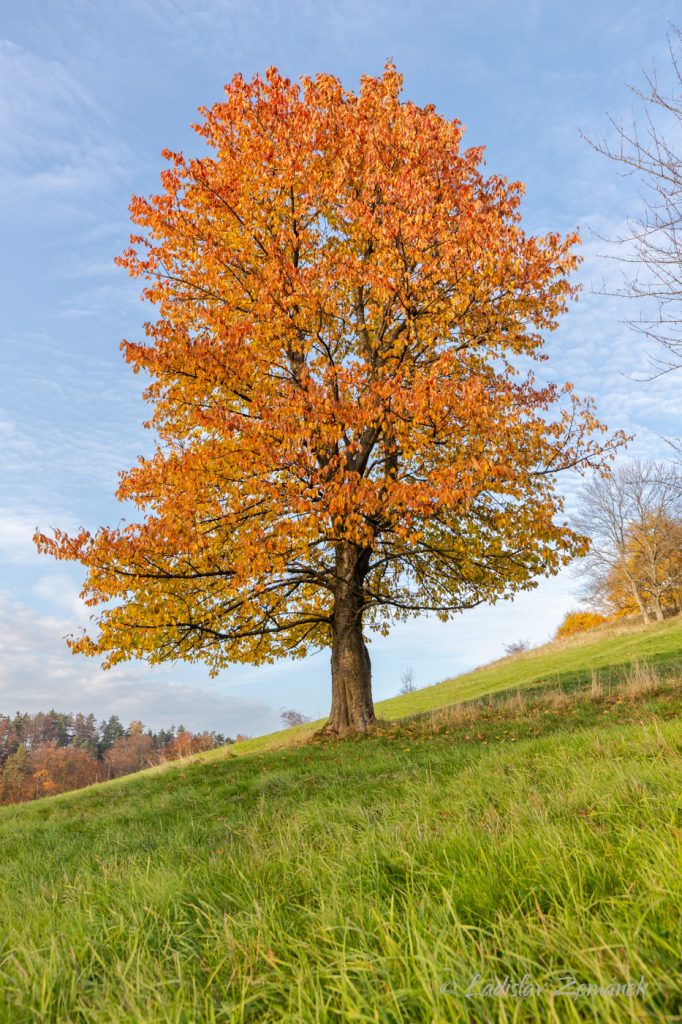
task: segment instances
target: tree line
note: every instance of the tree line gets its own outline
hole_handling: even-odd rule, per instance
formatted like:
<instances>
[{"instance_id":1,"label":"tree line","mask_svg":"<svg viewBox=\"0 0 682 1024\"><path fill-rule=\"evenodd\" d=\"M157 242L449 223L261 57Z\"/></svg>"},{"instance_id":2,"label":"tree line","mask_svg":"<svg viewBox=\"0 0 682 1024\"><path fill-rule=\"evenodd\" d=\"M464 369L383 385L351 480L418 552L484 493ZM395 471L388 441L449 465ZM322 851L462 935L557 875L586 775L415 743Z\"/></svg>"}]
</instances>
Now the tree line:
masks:
<instances>
[{"instance_id":1,"label":"tree line","mask_svg":"<svg viewBox=\"0 0 682 1024\"><path fill-rule=\"evenodd\" d=\"M21 802L84 787L93 783L123 776L161 762L175 759L236 741L216 731L193 733L180 725L154 731L145 728L141 721L133 721L126 728L116 714L98 723L94 715L57 712L53 710L33 714L17 712L14 716L0 715L0 805Z\"/></svg>"}]
</instances>

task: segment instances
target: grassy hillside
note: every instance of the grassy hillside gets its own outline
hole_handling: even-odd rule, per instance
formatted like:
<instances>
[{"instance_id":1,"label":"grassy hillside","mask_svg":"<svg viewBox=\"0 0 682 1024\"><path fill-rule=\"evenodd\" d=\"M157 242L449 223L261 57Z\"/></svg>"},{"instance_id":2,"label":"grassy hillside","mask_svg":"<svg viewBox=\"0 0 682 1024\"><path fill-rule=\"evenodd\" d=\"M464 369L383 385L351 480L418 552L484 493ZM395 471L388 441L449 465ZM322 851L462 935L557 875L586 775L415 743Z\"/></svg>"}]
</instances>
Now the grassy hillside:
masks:
<instances>
[{"instance_id":1,"label":"grassy hillside","mask_svg":"<svg viewBox=\"0 0 682 1024\"><path fill-rule=\"evenodd\" d=\"M610 634L512 659L402 699L393 714L413 715L425 694L434 713L386 726L372 737L343 742L316 742L190 764L0 811L0 1022L140 1022L272 1022L633 1021L681 1019L682 782L682 683L673 670L679 623L622 634ZM641 983L638 995L579 995L563 977L594 985ZM484 996L483 985L528 977L523 998ZM446 708L457 697L518 689L523 692ZM625 667L633 649L666 671Z\"/></svg>"},{"instance_id":2,"label":"grassy hillside","mask_svg":"<svg viewBox=\"0 0 682 1024\"><path fill-rule=\"evenodd\" d=\"M663 675L673 673L682 675L682 618L678 617L662 623L608 626L562 641L555 641L525 654L507 657L470 672L419 690L414 693L378 702L376 706L377 717L384 719L396 719L437 709L450 704L504 691L556 683L567 689L586 684L595 673L607 682L620 678L633 662L646 662ZM322 726L324 719L313 723L246 741L235 748L235 752L241 754L274 749L309 736ZM205 755L208 760L222 756L219 751Z\"/></svg>"}]
</instances>

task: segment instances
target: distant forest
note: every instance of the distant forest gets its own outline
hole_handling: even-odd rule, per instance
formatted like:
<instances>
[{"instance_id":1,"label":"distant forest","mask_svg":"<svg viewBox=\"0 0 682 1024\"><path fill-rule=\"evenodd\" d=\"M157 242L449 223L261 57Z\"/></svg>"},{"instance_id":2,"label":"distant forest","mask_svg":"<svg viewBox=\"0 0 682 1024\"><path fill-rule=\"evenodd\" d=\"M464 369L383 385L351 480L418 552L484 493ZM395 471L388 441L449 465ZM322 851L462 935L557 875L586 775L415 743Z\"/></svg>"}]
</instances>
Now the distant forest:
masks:
<instances>
[{"instance_id":1,"label":"distant forest","mask_svg":"<svg viewBox=\"0 0 682 1024\"><path fill-rule=\"evenodd\" d=\"M12 717L0 714L0 804L17 803L84 787L93 783L123 776L161 762L175 759L236 741L217 732L192 733L180 725L154 732L136 720L125 727L116 715L98 723L94 715L63 713L51 710L32 715L17 713Z\"/></svg>"}]
</instances>

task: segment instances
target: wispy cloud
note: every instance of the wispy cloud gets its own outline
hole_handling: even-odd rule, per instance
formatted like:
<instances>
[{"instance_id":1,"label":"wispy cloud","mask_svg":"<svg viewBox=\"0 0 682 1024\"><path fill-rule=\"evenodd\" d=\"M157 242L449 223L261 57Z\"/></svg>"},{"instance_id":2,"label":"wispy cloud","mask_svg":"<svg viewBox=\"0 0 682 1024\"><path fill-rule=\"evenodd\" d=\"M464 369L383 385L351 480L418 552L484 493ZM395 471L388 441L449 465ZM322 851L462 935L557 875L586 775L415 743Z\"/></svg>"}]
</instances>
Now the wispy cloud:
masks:
<instances>
[{"instance_id":1,"label":"wispy cloud","mask_svg":"<svg viewBox=\"0 0 682 1024\"><path fill-rule=\"evenodd\" d=\"M75 200L86 192L105 191L113 178L121 176L130 153L126 144L112 137L104 109L63 63L38 55L9 40L0 40L0 203L6 216L53 216L67 210L73 214Z\"/></svg>"},{"instance_id":2,"label":"wispy cloud","mask_svg":"<svg viewBox=\"0 0 682 1024\"><path fill-rule=\"evenodd\" d=\"M0 562L7 564L29 564L34 562L36 557L36 550L32 540L35 524L32 525L29 516L11 509L0 509Z\"/></svg>"},{"instance_id":3,"label":"wispy cloud","mask_svg":"<svg viewBox=\"0 0 682 1024\"><path fill-rule=\"evenodd\" d=\"M78 622L83 623L87 622L90 612L88 608L80 597L78 588L64 575L42 575L32 587L32 592L56 610L63 610L67 612Z\"/></svg>"},{"instance_id":4,"label":"wispy cloud","mask_svg":"<svg viewBox=\"0 0 682 1024\"><path fill-rule=\"evenodd\" d=\"M93 712L100 718L117 713L125 722L137 717L153 728L181 722L189 729L215 729L230 735L240 732L253 735L278 728L278 715L261 700L230 694L219 684L189 682L171 669L153 669L143 666L120 666L104 673L93 660L72 656L66 647L63 636L73 629L73 617L36 614L35 609L18 602L10 595L0 593L0 714L18 710L34 712L54 707L59 710ZM54 581L43 581L43 593L52 592L58 603L69 596L66 590L57 595Z\"/></svg>"}]
</instances>

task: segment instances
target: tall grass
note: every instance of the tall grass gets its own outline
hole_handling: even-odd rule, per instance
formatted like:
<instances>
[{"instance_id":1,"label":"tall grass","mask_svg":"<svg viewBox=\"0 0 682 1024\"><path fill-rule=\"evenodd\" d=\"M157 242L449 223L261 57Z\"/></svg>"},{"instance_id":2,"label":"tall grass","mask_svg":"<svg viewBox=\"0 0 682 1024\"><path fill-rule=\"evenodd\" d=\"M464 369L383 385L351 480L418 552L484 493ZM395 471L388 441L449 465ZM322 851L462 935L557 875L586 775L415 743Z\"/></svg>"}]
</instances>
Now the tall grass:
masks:
<instances>
[{"instance_id":1,"label":"tall grass","mask_svg":"<svg viewBox=\"0 0 682 1024\"><path fill-rule=\"evenodd\" d=\"M402 1024L463 1021L608 1022L680 1020L681 868L682 691L641 665L614 689L513 693L453 709L442 720L428 714L357 741L306 744L270 753L184 766L0 812L0 1022L61 1024L239 1022L376 1022ZM553 995L565 975L595 986L643 981L645 993L631 997ZM543 989L522 998L480 996L483 983L521 981Z\"/></svg>"}]
</instances>

